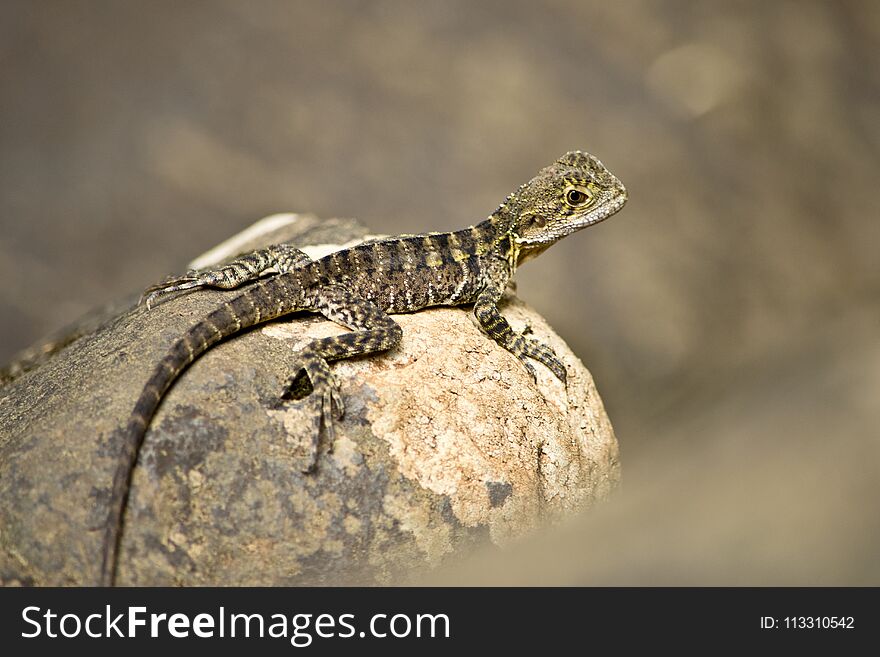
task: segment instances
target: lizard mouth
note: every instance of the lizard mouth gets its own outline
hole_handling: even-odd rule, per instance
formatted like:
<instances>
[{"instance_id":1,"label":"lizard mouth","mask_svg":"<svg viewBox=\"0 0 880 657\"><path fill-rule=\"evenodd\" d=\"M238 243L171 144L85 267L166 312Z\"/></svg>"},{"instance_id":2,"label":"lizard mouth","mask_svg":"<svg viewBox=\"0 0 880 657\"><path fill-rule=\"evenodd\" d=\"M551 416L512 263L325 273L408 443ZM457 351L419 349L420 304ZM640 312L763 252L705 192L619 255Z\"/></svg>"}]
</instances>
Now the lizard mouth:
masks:
<instances>
[{"instance_id":1,"label":"lizard mouth","mask_svg":"<svg viewBox=\"0 0 880 657\"><path fill-rule=\"evenodd\" d=\"M536 234L520 236L516 241L520 247L538 247L551 244L568 235L584 228L598 223L610 217L620 210L627 201L627 194L625 189L621 186L618 190L585 213L570 216L554 221L543 230Z\"/></svg>"}]
</instances>

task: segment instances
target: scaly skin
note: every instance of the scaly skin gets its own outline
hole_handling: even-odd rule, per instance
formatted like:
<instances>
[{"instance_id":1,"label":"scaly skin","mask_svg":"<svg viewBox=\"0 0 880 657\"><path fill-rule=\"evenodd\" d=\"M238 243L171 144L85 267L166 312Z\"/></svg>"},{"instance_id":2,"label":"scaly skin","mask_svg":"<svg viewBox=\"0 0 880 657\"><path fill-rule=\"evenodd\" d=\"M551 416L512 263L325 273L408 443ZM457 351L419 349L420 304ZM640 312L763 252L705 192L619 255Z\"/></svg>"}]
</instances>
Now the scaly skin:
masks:
<instances>
[{"instance_id":1,"label":"scaly skin","mask_svg":"<svg viewBox=\"0 0 880 657\"><path fill-rule=\"evenodd\" d=\"M310 342L299 354L299 366L287 386L288 395L308 378L317 409L309 470L316 465L320 427L324 427L332 442L334 422L345 410L327 362L386 350L396 346L403 332L389 314L412 312L431 306L473 304L475 316L487 334L522 362L534 380L535 372L531 359L545 364L561 382L566 380L566 369L550 347L513 331L496 306L518 266L565 236L614 215L627 200L625 188L595 157L577 150L564 155L511 195L483 222L456 232L403 235L361 244L314 261L292 245L276 245L242 256L215 270L191 273L149 288L142 299L147 306L169 294L207 287L230 289L252 282L241 294L200 320L176 341L165 358L156 367L140 395L123 434L119 460L113 480L104 537L100 584L112 585L115 580L119 545L132 473L146 430L163 396L183 369L216 343L248 327L298 311L314 311L348 328L351 332ZM264 278L268 270L279 272Z\"/></svg>"}]
</instances>

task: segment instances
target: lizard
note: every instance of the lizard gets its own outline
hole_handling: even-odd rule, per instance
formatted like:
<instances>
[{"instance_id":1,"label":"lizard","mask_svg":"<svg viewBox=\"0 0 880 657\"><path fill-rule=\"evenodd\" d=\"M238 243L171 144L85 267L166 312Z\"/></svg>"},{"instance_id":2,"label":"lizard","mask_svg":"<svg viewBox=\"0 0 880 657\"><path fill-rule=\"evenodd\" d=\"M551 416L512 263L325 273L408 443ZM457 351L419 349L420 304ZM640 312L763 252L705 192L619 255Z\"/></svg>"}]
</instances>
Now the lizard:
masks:
<instances>
[{"instance_id":1,"label":"lizard","mask_svg":"<svg viewBox=\"0 0 880 657\"><path fill-rule=\"evenodd\" d=\"M497 307L518 266L540 254L565 236L606 219L619 211L628 198L625 187L594 155L571 150L510 194L486 220L458 231L403 235L365 242L315 260L290 244L278 244L237 257L215 268L191 272L147 288L140 300L148 313L153 304L175 294L208 288L232 289L247 285L240 293L199 320L174 342L146 383L125 426L111 486L103 538L100 583L111 587L115 582L119 548L133 470L148 427L164 395L184 369L216 343L254 325L300 311L316 312L350 330L337 336L313 340L298 352L297 366L282 392L282 399L309 397L314 405L314 427L307 472L315 469L322 427L332 449L335 421L342 417L345 406L327 361L372 354L393 348L402 338L402 330L390 315L417 311L431 306L472 304L475 318L486 334L520 360L534 382L537 375L531 360L541 363L565 384L566 368L550 347L513 329Z\"/></svg>"}]
</instances>

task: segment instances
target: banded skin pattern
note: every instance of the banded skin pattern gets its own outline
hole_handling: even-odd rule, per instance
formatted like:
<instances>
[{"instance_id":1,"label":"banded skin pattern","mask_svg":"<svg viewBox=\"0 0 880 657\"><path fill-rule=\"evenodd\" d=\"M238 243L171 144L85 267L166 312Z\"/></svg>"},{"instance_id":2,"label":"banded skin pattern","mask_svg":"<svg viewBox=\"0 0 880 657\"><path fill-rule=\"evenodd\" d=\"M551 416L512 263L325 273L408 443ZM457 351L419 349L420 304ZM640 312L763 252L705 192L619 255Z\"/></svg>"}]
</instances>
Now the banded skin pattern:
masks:
<instances>
[{"instance_id":1,"label":"banded skin pattern","mask_svg":"<svg viewBox=\"0 0 880 657\"><path fill-rule=\"evenodd\" d=\"M322 426L332 447L335 420L343 417L344 403L327 362L389 350L399 342L403 331L390 314L413 312L430 306L473 304L475 317L488 335L520 360L534 381L536 374L532 360L543 364L565 383L567 370L550 347L515 332L496 306L518 267L567 235L610 217L622 208L628 196L622 183L589 153L569 151L510 195L485 221L456 232L404 235L368 242L314 260L289 244L279 244L238 257L214 270L190 272L147 289L141 300L148 307L172 294L204 288L231 289L246 285L240 295L218 307L182 335L158 364L146 384L123 431L118 462L112 482L102 549L100 584L113 586L131 477L148 426L160 402L178 375L214 344L246 328L298 311L314 311L350 330L337 336L314 340L298 353L298 365L282 396L290 397L309 389L315 408L315 430L312 441L309 471L315 468Z\"/></svg>"}]
</instances>

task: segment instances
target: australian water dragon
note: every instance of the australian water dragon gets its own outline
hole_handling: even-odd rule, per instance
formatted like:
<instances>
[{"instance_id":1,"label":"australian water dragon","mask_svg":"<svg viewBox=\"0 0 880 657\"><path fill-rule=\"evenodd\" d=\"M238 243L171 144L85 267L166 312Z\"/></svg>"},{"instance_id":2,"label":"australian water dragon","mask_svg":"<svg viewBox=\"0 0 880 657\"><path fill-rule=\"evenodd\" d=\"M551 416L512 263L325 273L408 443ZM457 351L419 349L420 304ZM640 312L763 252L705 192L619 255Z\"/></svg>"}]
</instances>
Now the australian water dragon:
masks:
<instances>
[{"instance_id":1,"label":"australian water dragon","mask_svg":"<svg viewBox=\"0 0 880 657\"><path fill-rule=\"evenodd\" d=\"M298 366L286 391L310 389L315 405L316 430L311 444L311 468L316 464L321 426L332 446L334 420L343 416L343 403L327 362L394 348L401 337L401 327L388 315L416 311L430 306L473 304L475 317L487 334L521 361L534 380L536 374L530 359L543 363L564 383L567 370L550 347L513 331L496 305L519 265L536 256L563 237L615 214L628 198L624 186L592 154L576 151L565 154L513 193L482 223L454 232L404 235L368 242L314 260L291 245L281 244L243 255L216 269L194 272L149 288L142 299L147 307L167 294L206 287L231 289L250 283L241 293L190 327L173 345L147 381L122 434L119 458L113 479L103 540L101 584L114 584L119 544L133 469L148 426L164 394L183 370L214 344L246 328L298 311L313 311L351 330L338 336L314 340L298 352Z\"/></svg>"}]
</instances>

